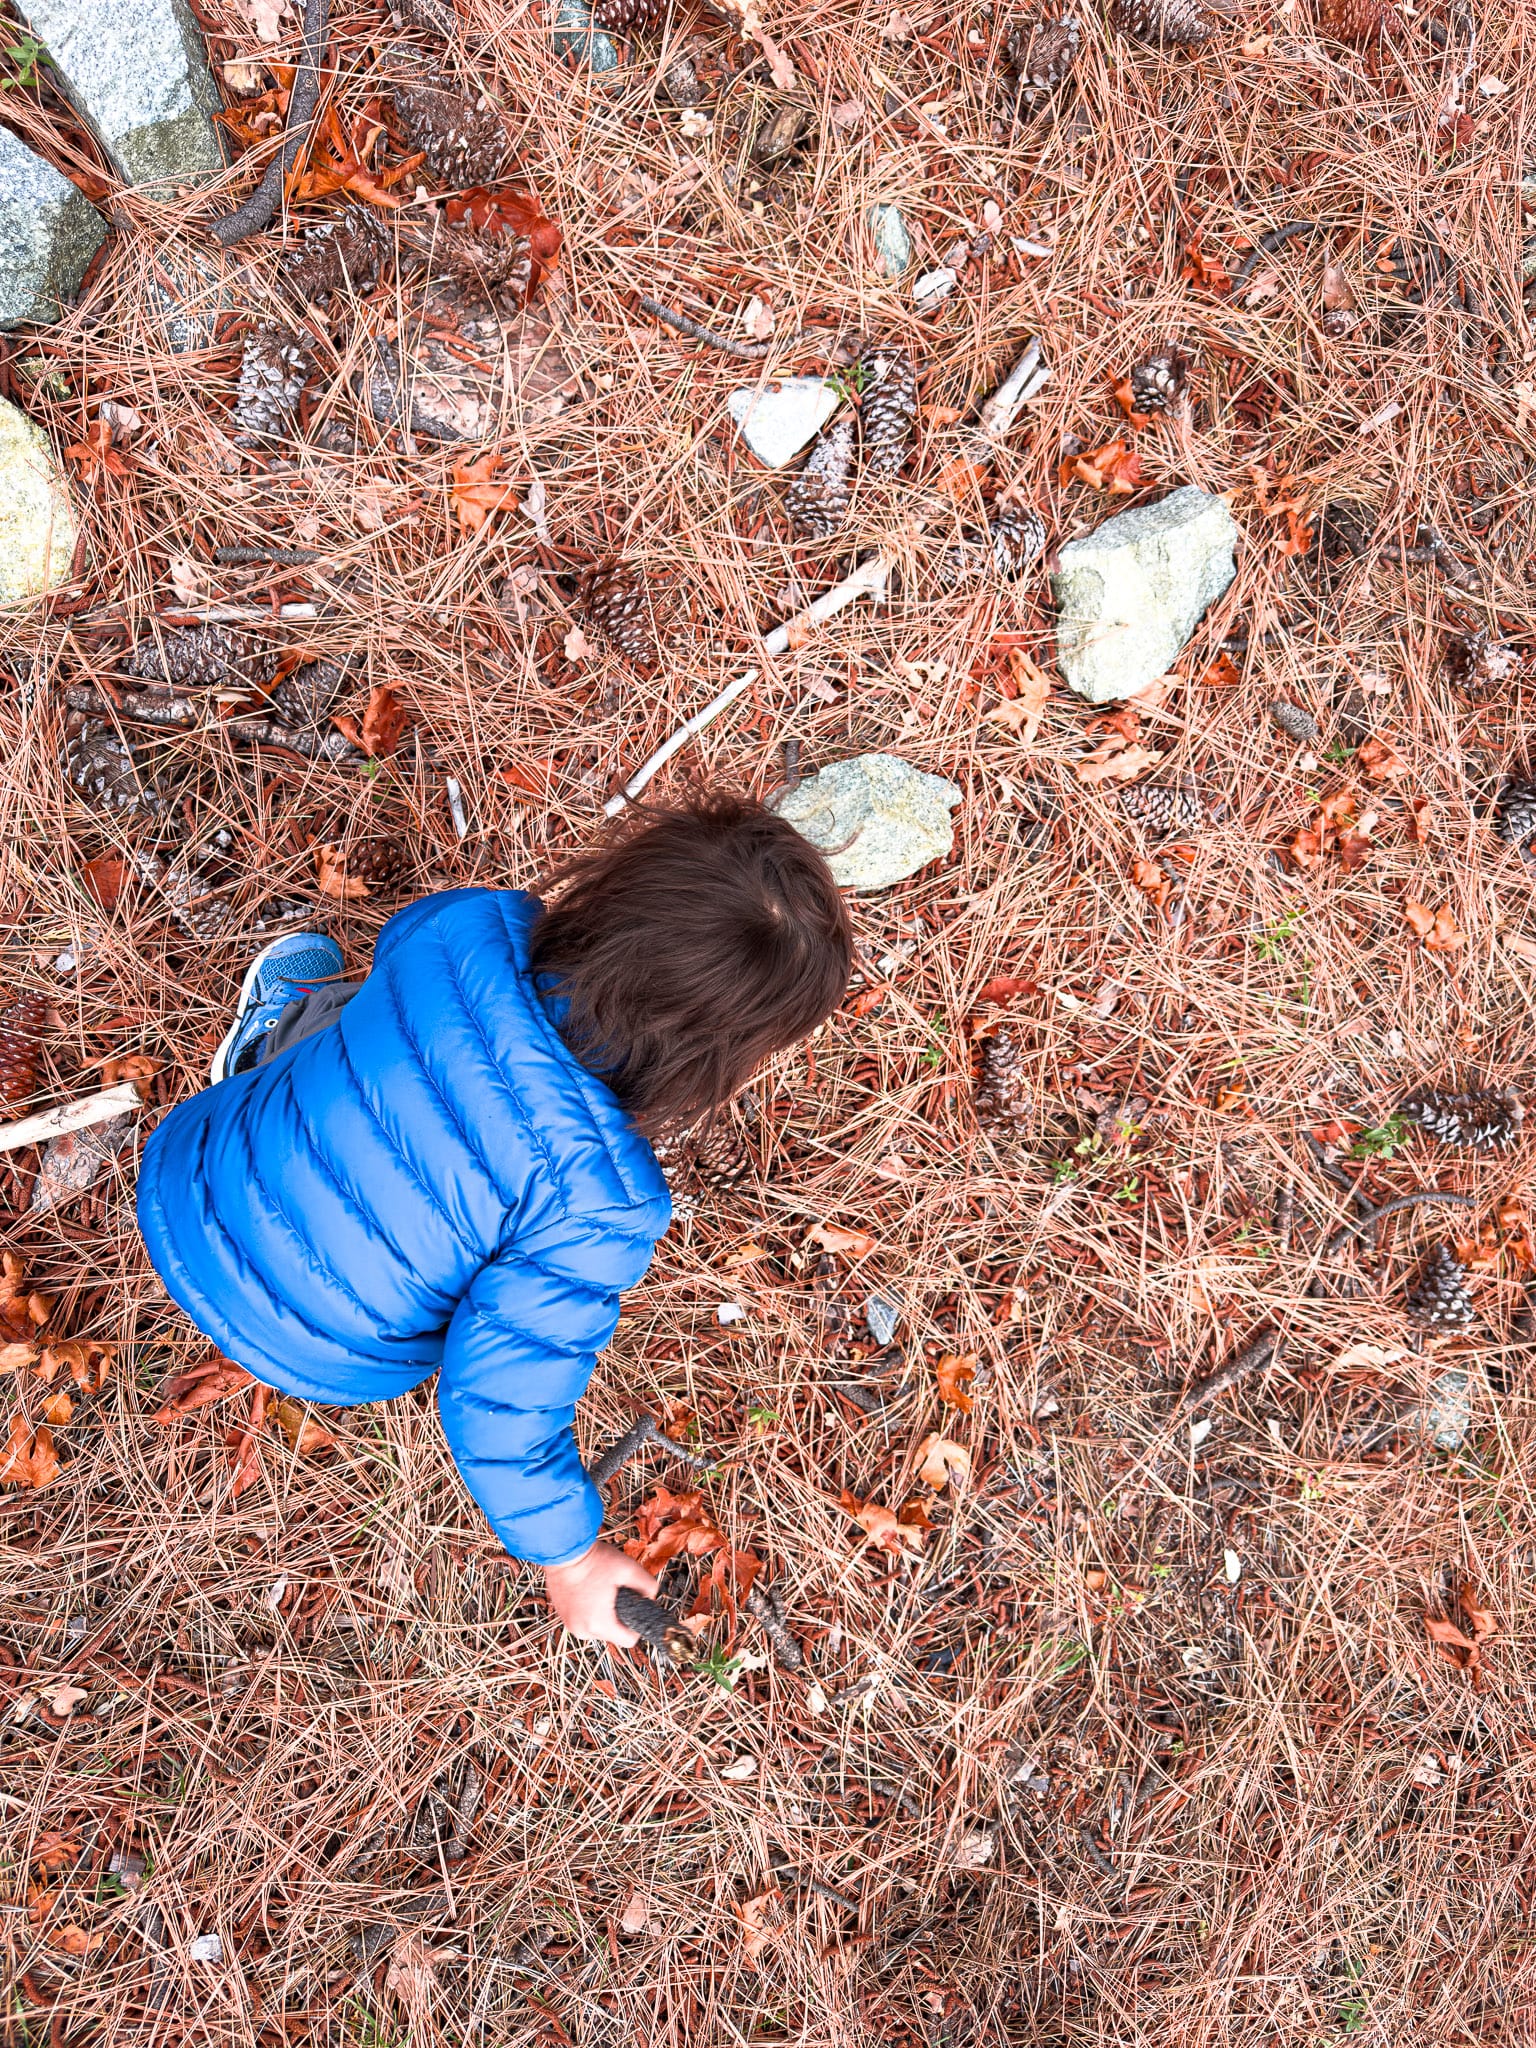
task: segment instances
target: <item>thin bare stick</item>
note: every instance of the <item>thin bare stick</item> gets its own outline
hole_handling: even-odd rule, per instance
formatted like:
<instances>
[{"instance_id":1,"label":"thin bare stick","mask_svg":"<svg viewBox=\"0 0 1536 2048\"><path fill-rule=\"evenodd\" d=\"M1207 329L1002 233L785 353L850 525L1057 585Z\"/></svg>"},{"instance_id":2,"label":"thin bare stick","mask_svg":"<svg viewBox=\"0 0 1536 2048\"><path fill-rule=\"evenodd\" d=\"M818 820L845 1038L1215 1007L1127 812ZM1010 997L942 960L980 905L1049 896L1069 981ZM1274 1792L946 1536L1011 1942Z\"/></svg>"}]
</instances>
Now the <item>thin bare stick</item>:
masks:
<instances>
[{"instance_id":1,"label":"thin bare stick","mask_svg":"<svg viewBox=\"0 0 1536 2048\"><path fill-rule=\"evenodd\" d=\"M1278 1333L1271 1330L1263 1333L1237 1354L1225 1367L1197 1382L1184 1394L1176 1411L1175 1420L1182 1420L1198 1408L1231 1388L1252 1373L1265 1367L1273 1357L1278 1343Z\"/></svg>"},{"instance_id":2,"label":"thin bare stick","mask_svg":"<svg viewBox=\"0 0 1536 2048\"><path fill-rule=\"evenodd\" d=\"M135 1082L124 1082L101 1092L49 1109L0 1127L0 1154L23 1146L44 1143L57 1136L106 1122L117 1116L140 1107L143 1099Z\"/></svg>"},{"instance_id":3,"label":"thin bare stick","mask_svg":"<svg viewBox=\"0 0 1536 2048\"><path fill-rule=\"evenodd\" d=\"M320 96L320 72L327 40L327 0L305 0L303 15L303 51L290 93L284 142L253 193L235 211L210 223L211 234L226 249L267 227L281 204L285 181L309 133Z\"/></svg>"},{"instance_id":4,"label":"thin bare stick","mask_svg":"<svg viewBox=\"0 0 1536 2048\"><path fill-rule=\"evenodd\" d=\"M647 296L640 301L641 310L683 335L741 360L756 361L765 356L773 345L772 341L749 344L721 335L682 313L674 310Z\"/></svg>"},{"instance_id":5,"label":"thin bare stick","mask_svg":"<svg viewBox=\"0 0 1536 2048\"><path fill-rule=\"evenodd\" d=\"M1382 1218L1417 1206L1432 1204L1452 1204L1460 1206L1476 1206L1476 1196L1437 1190L1427 1190L1393 1198L1370 1211L1355 1221L1342 1226L1327 1243L1324 1255L1331 1255L1340 1250L1349 1238L1365 1231L1372 1231Z\"/></svg>"},{"instance_id":6,"label":"thin bare stick","mask_svg":"<svg viewBox=\"0 0 1536 2048\"><path fill-rule=\"evenodd\" d=\"M761 1624L778 1660L788 1670L798 1670L804 1667L805 1658L802 1646L790 1629L782 1612L778 1587L763 1588L755 1583L748 1590L745 1601L748 1610Z\"/></svg>"}]
</instances>

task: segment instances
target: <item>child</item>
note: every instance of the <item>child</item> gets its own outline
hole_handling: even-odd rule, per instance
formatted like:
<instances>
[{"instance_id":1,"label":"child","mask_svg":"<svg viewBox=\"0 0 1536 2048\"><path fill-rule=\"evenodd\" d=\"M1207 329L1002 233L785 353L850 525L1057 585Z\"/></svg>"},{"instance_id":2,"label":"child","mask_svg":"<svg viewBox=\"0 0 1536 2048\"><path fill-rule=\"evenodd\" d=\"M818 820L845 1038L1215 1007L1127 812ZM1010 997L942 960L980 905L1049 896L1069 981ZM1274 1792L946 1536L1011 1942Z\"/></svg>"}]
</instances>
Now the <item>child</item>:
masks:
<instances>
[{"instance_id":1,"label":"child","mask_svg":"<svg viewBox=\"0 0 1536 2048\"><path fill-rule=\"evenodd\" d=\"M766 1056L808 1034L841 999L852 963L847 914L823 858L759 803L714 793L672 810L634 815L617 837L571 865L553 909L522 892L466 888L425 897L396 914L380 933L367 980L344 984L335 942L310 934L275 941L252 962L208 1089L173 1110L146 1145L138 1195L139 1227L168 1291L221 1351L269 1385L303 1399L349 1405L394 1397L436 1373L444 1434L469 1490L510 1552L544 1567L553 1608L576 1634L625 1646L637 1640L613 1613L620 1585L654 1595L653 1578L598 1536L603 1504L580 1464L572 1427L575 1404L616 1325L620 1290L637 1283L671 1217L667 1187L645 1134L684 1124L728 1102Z\"/></svg>"}]
</instances>

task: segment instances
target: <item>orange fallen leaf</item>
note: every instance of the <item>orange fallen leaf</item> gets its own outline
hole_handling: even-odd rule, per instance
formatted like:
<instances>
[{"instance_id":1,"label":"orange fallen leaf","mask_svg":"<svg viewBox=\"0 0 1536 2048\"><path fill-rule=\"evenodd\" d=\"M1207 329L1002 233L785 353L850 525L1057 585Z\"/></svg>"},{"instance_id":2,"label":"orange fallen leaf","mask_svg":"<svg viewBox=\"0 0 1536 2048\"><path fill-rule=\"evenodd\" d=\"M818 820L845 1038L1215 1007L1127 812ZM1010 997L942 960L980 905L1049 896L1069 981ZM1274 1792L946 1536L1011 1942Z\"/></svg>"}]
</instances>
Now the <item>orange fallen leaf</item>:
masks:
<instances>
[{"instance_id":1,"label":"orange fallen leaf","mask_svg":"<svg viewBox=\"0 0 1536 2048\"><path fill-rule=\"evenodd\" d=\"M42 1402L40 1412L47 1423L56 1426L66 1426L71 1419L74 1409L74 1403L70 1395L62 1389L46 1396Z\"/></svg>"},{"instance_id":2,"label":"orange fallen leaf","mask_svg":"<svg viewBox=\"0 0 1536 2048\"><path fill-rule=\"evenodd\" d=\"M776 1888L750 1898L735 1906L734 1910L743 1927L743 1948L746 1959L754 1968L758 1966L764 1949L780 1938L786 1929L782 1892Z\"/></svg>"},{"instance_id":3,"label":"orange fallen leaf","mask_svg":"<svg viewBox=\"0 0 1536 2048\"><path fill-rule=\"evenodd\" d=\"M335 1448L337 1436L309 1413L306 1403L281 1395L270 1410L270 1418L297 1454L308 1457Z\"/></svg>"},{"instance_id":4,"label":"orange fallen leaf","mask_svg":"<svg viewBox=\"0 0 1536 2048\"><path fill-rule=\"evenodd\" d=\"M1155 861L1136 857L1132 867L1132 878L1134 886L1149 899L1156 908L1161 909L1166 907L1172 895L1173 881Z\"/></svg>"},{"instance_id":5,"label":"orange fallen leaf","mask_svg":"<svg viewBox=\"0 0 1536 2048\"><path fill-rule=\"evenodd\" d=\"M1077 778L1084 784L1095 786L1110 782L1128 782L1159 763L1163 757L1158 750L1138 745L1124 745L1116 738L1105 743L1076 765Z\"/></svg>"},{"instance_id":6,"label":"orange fallen leaf","mask_svg":"<svg viewBox=\"0 0 1536 2048\"><path fill-rule=\"evenodd\" d=\"M82 1852L82 1845L78 1834L54 1830L38 1834L33 1845L31 1859L46 1871L57 1871L78 1860Z\"/></svg>"},{"instance_id":7,"label":"orange fallen leaf","mask_svg":"<svg viewBox=\"0 0 1536 2048\"><path fill-rule=\"evenodd\" d=\"M115 1359L116 1344L87 1340L65 1340L45 1347L39 1365L39 1377L49 1381L64 1367L83 1394L98 1393L105 1385Z\"/></svg>"},{"instance_id":8,"label":"orange fallen leaf","mask_svg":"<svg viewBox=\"0 0 1536 2048\"><path fill-rule=\"evenodd\" d=\"M1220 1113L1229 1113L1245 1107L1247 1101L1245 1084L1235 1083L1218 1086L1214 1101L1214 1107Z\"/></svg>"},{"instance_id":9,"label":"orange fallen leaf","mask_svg":"<svg viewBox=\"0 0 1536 2048\"><path fill-rule=\"evenodd\" d=\"M643 1504L637 1517L639 1535L625 1543L624 1550L647 1570L654 1572L676 1555L706 1556L726 1545L726 1538L715 1522L698 1491L675 1495L663 1485Z\"/></svg>"},{"instance_id":10,"label":"orange fallen leaf","mask_svg":"<svg viewBox=\"0 0 1536 2048\"><path fill-rule=\"evenodd\" d=\"M845 1229L827 1222L812 1227L807 1234L808 1240L829 1253L842 1253L861 1260L875 1250L876 1240L871 1234L863 1231Z\"/></svg>"},{"instance_id":11,"label":"orange fallen leaf","mask_svg":"<svg viewBox=\"0 0 1536 2048\"><path fill-rule=\"evenodd\" d=\"M373 758L382 759L394 753L405 724L405 714L392 687L380 684L372 689L362 721L361 732L363 751Z\"/></svg>"},{"instance_id":12,"label":"orange fallen leaf","mask_svg":"<svg viewBox=\"0 0 1536 2048\"><path fill-rule=\"evenodd\" d=\"M1242 677L1241 672L1231 655L1221 650L1208 664L1197 679L1201 686L1228 688L1240 684Z\"/></svg>"},{"instance_id":13,"label":"orange fallen leaf","mask_svg":"<svg viewBox=\"0 0 1536 2048\"><path fill-rule=\"evenodd\" d=\"M1460 932L1448 907L1443 906L1433 911L1413 898L1404 903L1404 920L1421 939L1425 950L1432 952L1453 952L1465 943L1465 936Z\"/></svg>"},{"instance_id":14,"label":"orange fallen leaf","mask_svg":"<svg viewBox=\"0 0 1536 2048\"><path fill-rule=\"evenodd\" d=\"M977 1352L962 1354L947 1353L940 1357L935 1366L937 1388L942 1402L965 1413L970 1413L973 1405L971 1396L967 1389L975 1377L979 1359Z\"/></svg>"},{"instance_id":15,"label":"orange fallen leaf","mask_svg":"<svg viewBox=\"0 0 1536 2048\"><path fill-rule=\"evenodd\" d=\"M491 450L475 462L462 462L455 465L450 493L450 502L461 527L466 533L479 531L495 513L515 507L518 501L518 485L511 481L497 482L493 479L499 452Z\"/></svg>"},{"instance_id":16,"label":"orange fallen leaf","mask_svg":"<svg viewBox=\"0 0 1536 2048\"><path fill-rule=\"evenodd\" d=\"M76 1924L70 1923L53 1931L48 1937L50 1945L67 1954L74 1956L86 1956L104 1943L105 1935L103 1931L88 1932Z\"/></svg>"},{"instance_id":17,"label":"orange fallen leaf","mask_svg":"<svg viewBox=\"0 0 1536 2048\"><path fill-rule=\"evenodd\" d=\"M1429 843L1429 833L1434 820L1434 808L1431 799L1425 796L1417 796L1406 800L1406 833L1412 843L1422 846Z\"/></svg>"},{"instance_id":18,"label":"orange fallen leaf","mask_svg":"<svg viewBox=\"0 0 1536 2048\"><path fill-rule=\"evenodd\" d=\"M1131 381L1128 376L1115 382L1112 387L1114 397L1132 430L1141 430L1150 424L1151 416L1137 408Z\"/></svg>"},{"instance_id":19,"label":"orange fallen leaf","mask_svg":"<svg viewBox=\"0 0 1536 2048\"><path fill-rule=\"evenodd\" d=\"M1140 451L1120 437L1087 451L1064 458L1059 466L1059 480L1064 483L1077 479L1112 494L1129 494L1144 488L1149 480L1142 473Z\"/></svg>"},{"instance_id":20,"label":"orange fallen leaf","mask_svg":"<svg viewBox=\"0 0 1536 2048\"><path fill-rule=\"evenodd\" d=\"M346 857L339 845L332 843L315 847L316 885L322 895L336 901L365 899L371 894L368 886L360 877L349 875Z\"/></svg>"},{"instance_id":21,"label":"orange fallen leaf","mask_svg":"<svg viewBox=\"0 0 1536 2048\"><path fill-rule=\"evenodd\" d=\"M34 1430L24 1416L13 1419L6 1442L0 1449L0 1485L38 1490L48 1486L58 1475L61 1469L50 1431L45 1427Z\"/></svg>"},{"instance_id":22,"label":"orange fallen leaf","mask_svg":"<svg viewBox=\"0 0 1536 2048\"><path fill-rule=\"evenodd\" d=\"M999 723L1013 731L1025 746L1033 745L1050 696L1051 680L1021 649L1013 648L1007 653L1010 678L1016 687L1016 694L1000 702L987 716L990 721Z\"/></svg>"},{"instance_id":23,"label":"orange fallen leaf","mask_svg":"<svg viewBox=\"0 0 1536 2048\"><path fill-rule=\"evenodd\" d=\"M72 1716L76 1708L88 1698L88 1691L84 1688L65 1682L44 1690L41 1696L47 1710L55 1719L66 1720Z\"/></svg>"},{"instance_id":24,"label":"orange fallen leaf","mask_svg":"<svg viewBox=\"0 0 1536 2048\"><path fill-rule=\"evenodd\" d=\"M1367 779L1376 783L1389 783L1397 780L1408 773L1408 764L1389 744L1372 736L1357 749L1356 758Z\"/></svg>"},{"instance_id":25,"label":"orange fallen leaf","mask_svg":"<svg viewBox=\"0 0 1536 2048\"><path fill-rule=\"evenodd\" d=\"M1363 866L1375 850L1374 843L1364 831L1347 829L1339 834L1338 849L1341 869L1347 873L1357 872Z\"/></svg>"},{"instance_id":26,"label":"orange fallen leaf","mask_svg":"<svg viewBox=\"0 0 1536 2048\"><path fill-rule=\"evenodd\" d=\"M868 1546L899 1555L905 1551L916 1553L922 1551L923 1531L902 1522L891 1509L871 1502L860 1503L853 1495L845 1491L840 1498L844 1510L864 1532L865 1541Z\"/></svg>"},{"instance_id":27,"label":"orange fallen leaf","mask_svg":"<svg viewBox=\"0 0 1536 2048\"><path fill-rule=\"evenodd\" d=\"M65 459L79 465L83 480L99 479L109 474L121 478L130 476L135 466L135 458L113 446L113 432L109 421L100 419L87 430L83 440L64 448Z\"/></svg>"},{"instance_id":28,"label":"orange fallen leaf","mask_svg":"<svg viewBox=\"0 0 1536 2048\"><path fill-rule=\"evenodd\" d=\"M253 1374L217 1353L211 1353L191 1368L171 1380L164 1389L164 1403L151 1418L158 1423L167 1424L178 1416L216 1402L235 1392L251 1387L254 1383Z\"/></svg>"},{"instance_id":29,"label":"orange fallen leaf","mask_svg":"<svg viewBox=\"0 0 1536 2048\"><path fill-rule=\"evenodd\" d=\"M957 1488L968 1482L972 1467L971 1454L963 1445L936 1433L930 1433L918 1448L919 1467L918 1476L928 1486L939 1492L952 1483Z\"/></svg>"},{"instance_id":30,"label":"orange fallen leaf","mask_svg":"<svg viewBox=\"0 0 1536 2048\"><path fill-rule=\"evenodd\" d=\"M987 1004L1003 1005L1009 1002L1019 995L1037 993L1039 984L1034 978L1020 976L1001 976L989 981L978 993L976 1001L978 1007Z\"/></svg>"},{"instance_id":31,"label":"orange fallen leaf","mask_svg":"<svg viewBox=\"0 0 1536 2048\"><path fill-rule=\"evenodd\" d=\"M17 1341L0 1345L0 1372L12 1372L25 1369L36 1361L38 1354L36 1347Z\"/></svg>"}]
</instances>

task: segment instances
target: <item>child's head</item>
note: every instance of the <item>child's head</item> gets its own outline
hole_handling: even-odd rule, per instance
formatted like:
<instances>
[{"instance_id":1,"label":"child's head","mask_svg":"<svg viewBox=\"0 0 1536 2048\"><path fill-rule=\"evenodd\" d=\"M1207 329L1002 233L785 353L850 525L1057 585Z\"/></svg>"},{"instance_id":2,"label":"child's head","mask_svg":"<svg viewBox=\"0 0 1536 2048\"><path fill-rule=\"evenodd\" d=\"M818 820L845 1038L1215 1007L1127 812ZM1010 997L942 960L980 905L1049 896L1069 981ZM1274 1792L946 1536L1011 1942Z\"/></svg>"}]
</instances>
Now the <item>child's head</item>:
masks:
<instances>
[{"instance_id":1,"label":"child's head","mask_svg":"<svg viewBox=\"0 0 1536 2048\"><path fill-rule=\"evenodd\" d=\"M767 1055L804 1037L831 1012L847 988L853 943L845 907L823 857L793 828L753 799L710 792L673 808L633 812L614 838L562 871L563 891L535 928L531 961L536 974L553 976L565 1004L561 1033L583 1062L606 1079L639 1124L649 1129L699 1116L731 1099Z\"/></svg>"}]
</instances>

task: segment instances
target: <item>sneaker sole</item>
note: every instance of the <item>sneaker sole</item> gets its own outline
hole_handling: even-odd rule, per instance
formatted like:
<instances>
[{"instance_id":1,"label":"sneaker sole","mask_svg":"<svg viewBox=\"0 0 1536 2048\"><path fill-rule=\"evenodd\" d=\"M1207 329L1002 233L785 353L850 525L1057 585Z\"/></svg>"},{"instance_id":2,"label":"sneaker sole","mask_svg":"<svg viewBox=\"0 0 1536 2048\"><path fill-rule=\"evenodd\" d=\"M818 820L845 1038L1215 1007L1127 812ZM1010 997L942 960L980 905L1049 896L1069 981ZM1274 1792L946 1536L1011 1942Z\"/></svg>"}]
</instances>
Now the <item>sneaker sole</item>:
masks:
<instances>
[{"instance_id":1,"label":"sneaker sole","mask_svg":"<svg viewBox=\"0 0 1536 2048\"><path fill-rule=\"evenodd\" d=\"M210 1086L226 1078L227 1060L240 1033L259 972L270 956L287 944L293 935L286 934L270 942L253 958L242 981L232 1023L214 1054L209 1071Z\"/></svg>"}]
</instances>

